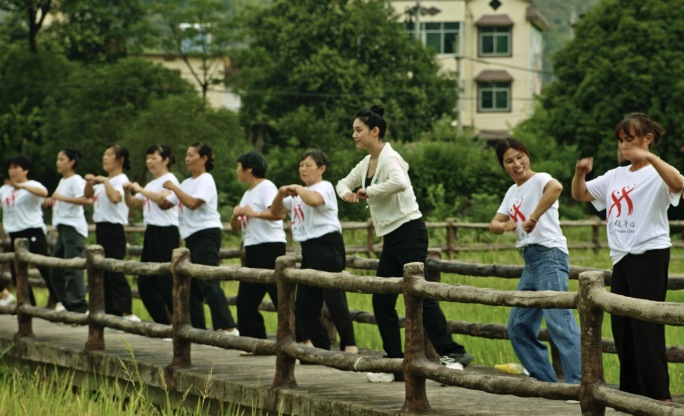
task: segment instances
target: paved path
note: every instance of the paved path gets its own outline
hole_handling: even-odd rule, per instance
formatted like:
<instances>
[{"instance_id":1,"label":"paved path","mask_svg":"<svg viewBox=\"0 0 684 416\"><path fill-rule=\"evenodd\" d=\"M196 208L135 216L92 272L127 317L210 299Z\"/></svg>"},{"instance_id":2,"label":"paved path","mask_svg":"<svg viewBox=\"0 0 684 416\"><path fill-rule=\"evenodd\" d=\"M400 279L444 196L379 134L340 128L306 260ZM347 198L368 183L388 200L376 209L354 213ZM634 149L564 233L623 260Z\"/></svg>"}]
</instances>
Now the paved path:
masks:
<instances>
[{"instance_id":1,"label":"paved path","mask_svg":"<svg viewBox=\"0 0 684 416\"><path fill-rule=\"evenodd\" d=\"M375 384L366 382L364 374L347 372L316 365L297 366L295 374L299 387L273 392L269 390L273 377L275 356L241 356L239 351L224 350L209 346L193 345L192 352L193 368L176 372L177 390L182 392L190 388L195 395L205 386L210 373L212 382L207 395L219 401L230 401L246 406L273 407L273 400L282 404L283 414L336 416L343 415L385 416L397 414L404 401L404 383ZM88 328L55 324L34 318L33 326L36 337L22 345L22 355L32 361L74 369L79 372L95 371L113 377L125 378L120 362L133 367L133 361L127 349L129 344L142 377L152 386L161 388L160 371L171 362L173 345L169 342L133 335L110 329L105 330L106 350L86 356L83 352ZM455 387L442 387L437 383L428 380L427 393L434 415L456 416L471 415L493 415L560 416L581 414L579 405L544 399L497 395ZM17 326L15 316L0 315L0 349L11 345ZM465 371L494 372L491 368L472 366ZM606 415L617 415L621 413L608 409Z\"/></svg>"}]
</instances>

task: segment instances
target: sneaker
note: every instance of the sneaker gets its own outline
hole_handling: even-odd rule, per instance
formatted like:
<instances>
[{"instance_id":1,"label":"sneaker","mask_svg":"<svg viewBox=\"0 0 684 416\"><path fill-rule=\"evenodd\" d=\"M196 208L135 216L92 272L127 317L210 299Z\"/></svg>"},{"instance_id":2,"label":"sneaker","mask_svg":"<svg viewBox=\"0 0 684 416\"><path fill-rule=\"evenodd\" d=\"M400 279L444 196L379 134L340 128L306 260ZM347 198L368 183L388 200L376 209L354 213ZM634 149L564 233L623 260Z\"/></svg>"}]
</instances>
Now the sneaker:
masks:
<instances>
[{"instance_id":1,"label":"sneaker","mask_svg":"<svg viewBox=\"0 0 684 416\"><path fill-rule=\"evenodd\" d=\"M55 312L61 312L66 311L66 308L64 306L61 302L59 302L55 304Z\"/></svg>"},{"instance_id":2,"label":"sneaker","mask_svg":"<svg viewBox=\"0 0 684 416\"><path fill-rule=\"evenodd\" d=\"M239 330L236 328L232 328L228 329L223 329L216 331L224 335L237 336L241 335L240 334Z\"/></svg>"},{"instance_id":3,"label":"sneaker","mask_svg":"<svg viewBox=\"0 0 684 416\"><path fill-rule=\"evenodd\" d=\"M466 367L473 361L473 356L465 352L463 353L451 353L444 356L440 359L440 364L448 368L457 369L461 370Z\"/></svg>"},{"instance_id":4,"label":"sneaker","mask_svg":"<svg viewBox=\"0 0 684 416\"><path fill-rule=\"evenodd\" d=\"M134 314L127 314L123 315L123 317L124 319L129 321L132 322L142 322L142 321L139 317Z\"/></svg>"},{"instance_id":5,"label":"sneaker","mask_svg":"<svg viewBox=\"0 0 684 416\"><path fill-rule=\"evenodd\" d=\"M0 299L0 306L7 306L13 303L16 303L16 299L15 298L11 293L7 292L7 296L3 298Z\"/></svg>"},{"instance_id":6,"label":"sneaker","mask_svg":"<svg viewBox=\"0 0 684 416\"><path fill-rule=\"evenodd\" d=\"M393 373L376 373L370 372L366 374L367 380L372 383L390 383L395 381L395 377Z\"/></svg>"}]
</instances>

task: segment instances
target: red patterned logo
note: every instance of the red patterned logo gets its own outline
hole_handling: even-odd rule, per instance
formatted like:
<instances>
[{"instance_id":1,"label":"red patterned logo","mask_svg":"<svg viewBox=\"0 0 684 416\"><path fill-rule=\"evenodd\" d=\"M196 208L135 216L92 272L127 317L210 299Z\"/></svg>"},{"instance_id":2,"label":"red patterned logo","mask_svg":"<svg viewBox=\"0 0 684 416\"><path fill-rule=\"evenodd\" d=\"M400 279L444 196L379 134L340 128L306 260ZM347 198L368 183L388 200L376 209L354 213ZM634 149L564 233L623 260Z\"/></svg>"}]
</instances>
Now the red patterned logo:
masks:
<instances>
[{"instance_id":1,"label":"red patterned logo","mask_svg":"<svg viewBox=\"0 0 684 416\"><path fill-rule=\"evenodd\" d=\"M524 215L520 210L520 208L523 202L523 201L522 197L519 201L516 201L509 210L509 215L512 220L517 223L518 221L522 222L526 221L526 217Z\"/></svg>"},{"instance_id":2,"label":"red patterned logo","mask_svg":"<svg viewBox=\"0 0 684 416\"><path fill-rule=\"evenodd\" d=\"M635 189L636 185L629 186L625 186L620 190L614 190L611 194L611 198L613 202L608 211L607 215L610 216L611 212L615 209L616 213L615 217L620 217L622 210L622 206L623 200L626 204L627 208L627 215L631 215L633 212L633 203L629 195L634 189Z\"/></svg>"}]
</instances>

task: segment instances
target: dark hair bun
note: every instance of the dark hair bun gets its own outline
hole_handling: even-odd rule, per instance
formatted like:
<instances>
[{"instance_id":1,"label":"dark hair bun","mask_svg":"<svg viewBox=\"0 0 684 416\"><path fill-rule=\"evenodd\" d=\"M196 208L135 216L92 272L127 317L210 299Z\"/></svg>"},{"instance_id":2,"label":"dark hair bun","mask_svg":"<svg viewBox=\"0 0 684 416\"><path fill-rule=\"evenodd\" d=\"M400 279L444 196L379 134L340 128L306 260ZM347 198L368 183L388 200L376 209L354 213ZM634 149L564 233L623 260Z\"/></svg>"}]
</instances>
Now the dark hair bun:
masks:
<instances>
[{"instance_id":1,"label":"dark hair bun","mask_svg":"<svg viewBox=\"0 0 684 416\"><path fill-rule=\"evenodd\" d=\"M383 106L378 104L375 104L370 107L370 110L379 115L382 116L384 115L384 111L385 111Z\"/></svg>"}]
</instances>

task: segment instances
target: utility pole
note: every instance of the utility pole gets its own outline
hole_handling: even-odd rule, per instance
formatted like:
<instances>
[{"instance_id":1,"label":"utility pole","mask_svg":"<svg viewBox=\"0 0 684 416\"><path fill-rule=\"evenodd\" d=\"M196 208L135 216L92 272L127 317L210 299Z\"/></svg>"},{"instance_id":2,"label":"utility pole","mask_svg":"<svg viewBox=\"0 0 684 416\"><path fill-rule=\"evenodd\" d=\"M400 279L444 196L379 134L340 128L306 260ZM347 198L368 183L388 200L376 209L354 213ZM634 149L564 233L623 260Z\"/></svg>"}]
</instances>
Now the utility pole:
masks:
<instances>
[{"instance_id":1,"label":"utility pole","mask_svg":"<svg viewBox=\"0 0 684 416\"><path fill-rule=\"evenodd\" d=\"M456 124L457 122L456 129L457 137L461 136L463 132L462 122L463 122L462 118L463 104L462 96L464 91L462 77L461 68L462 52L459 44L459 51L455 57L456 61L457 79L457 96L456 109L457 115Z\"/></svg>"},{"instance_id":2,"label":"utility pole","mask_svg":"<svg viewBox=\"0 0 684 416\"><path fill-rule=\"evenodd\" d=\"M422 14L422 8L419 0L416 1L415 16L414 35L417 40L421 40L420 35L420 17Z\"/></svg>"}]
</instances>

